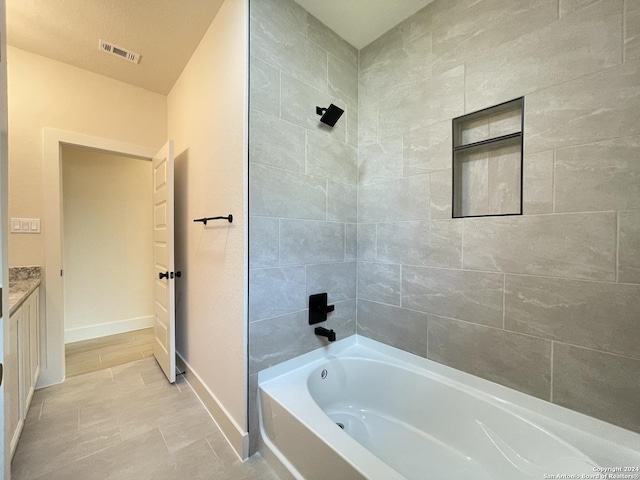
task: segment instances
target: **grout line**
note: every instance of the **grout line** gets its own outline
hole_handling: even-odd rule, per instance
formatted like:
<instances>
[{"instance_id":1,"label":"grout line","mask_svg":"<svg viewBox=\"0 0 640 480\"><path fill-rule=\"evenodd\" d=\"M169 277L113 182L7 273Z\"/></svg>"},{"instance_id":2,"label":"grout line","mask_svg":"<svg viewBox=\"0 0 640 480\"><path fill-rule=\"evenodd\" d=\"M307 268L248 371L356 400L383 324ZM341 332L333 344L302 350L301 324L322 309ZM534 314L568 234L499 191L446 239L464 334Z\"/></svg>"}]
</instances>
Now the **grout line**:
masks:
<instances>
[{"instance_id":1,"label":"grout line","mask_svg":"<svg viewBox=\"0 0 640 480\"><path fill-rule=\"evenodd\" d=\"M621 30L622 34L622 49L621 47L622 64L626 64L626 51L625 47L626 35L626 23L628 0L623 0L622 15L622 26Z\"/></svg>"},{"instance_id":2,"label":"grout line","mask_svg":"<svg viewBox=\"0 0 640 480\"><path fill-rule=\"evenodd\" d=\"M506 330L506 306L505 308L506 302L506 274L507 273L503 274L503 286L502 317L503 324L502 326L503 330Z\"/></svg>"},{"instance_id":3,"label":"grout line","mask_svg":"<svg viewBox=\"0 0 640 480\"><path fill-rule=\"evenodd\" d=\"M278 115L282 120L282 83L283 85L282 78L282 70L278 70L279 84L279 95Z\"/></svg>"},{"instance_id":4,"label":"grout line","mask_svg":"<svg viewBox=\"0 0 640 480\"><path fill-rule=\"evenodd\" d=\"M552 341L551 343L550 360L550 402L553 403L554 383L554 346L556 342Z\"/></svg>"},{"instance_id":5,"label":"grout line","mask_svg":"<svg viewBox=\"0 0 640 480\"><path fill-rule=\"evenodd\" d=\"M619 259L620 241L620 211L618 211L616 215L616 226L615 243L616 247L615 254L615 276L616 274L615 282L619 284L619 269L620 263Z\"/></svg>"},{"instance_id":6,"label":"grout line","mask_svg":"<svg viewBox=\"0 0 640 480\"><path fill-rule=\"evenodd\" d=\"M552 214L556 214L555 207L556 202L555 198L556 194L556 166L557 150L552 150L552 169L551 173L552 191Z\"/></svg>"}]
</instances>

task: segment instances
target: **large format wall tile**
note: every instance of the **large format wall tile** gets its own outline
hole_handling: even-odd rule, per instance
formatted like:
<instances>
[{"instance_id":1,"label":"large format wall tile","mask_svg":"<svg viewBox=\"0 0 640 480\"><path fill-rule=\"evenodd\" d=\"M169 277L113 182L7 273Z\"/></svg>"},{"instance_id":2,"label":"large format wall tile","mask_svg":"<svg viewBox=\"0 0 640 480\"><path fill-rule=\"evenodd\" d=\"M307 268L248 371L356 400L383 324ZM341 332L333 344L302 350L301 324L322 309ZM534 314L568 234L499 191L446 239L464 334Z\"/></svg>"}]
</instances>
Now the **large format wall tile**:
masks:
<instances>
[{"instance_id":1,"label":"large format wall tile","mask_svg":"<svg viewBox=\"0 0 640 480\"><path fill-rule=\"evenodd\" d=\"M634 431L640 432L640 409L637 402L640 397L640 360L627 358L586 349L555 343L554 347L553 364L553 402Z\"/></svg>"},{"instance_id":2,"label":"large format wall tile","mask_svg":"<svg viewBox=\"0 0 640 480\"><path fill-rule=\"evenodd\" d=\"M600 213L524 216L464 219L464 268L479 270L579 278L611 281L615 280L616 232L616 218L613 212Z\"/></svg>"},{"instance_id":3,"label":"large format wall tile","mask_svg":"<svg viewBox=\"0 0 640 480\"><path fill-rule=\"evenodd\" d=\"M430 219L448 219L452 218L452 168L430 173L430 184L429 188L430 200Z\"/></svg>"},{"instance_id":4,"label":"large format wall tile","mask_svg":"<svg viewBox=\"0 0 640 480\"><path fill-rule=\"evenodd\" d=\"M412 130L404 134L403 141L403 160L404 174L406 176L432 172L450 168L452 164L452 125L450 120L426 127Z\"/></svg>"},{"instance_id":5,"label":"large format wall tile","mask_svg":"<svg viewBox=\"0 0 640 480\"><path fill-rule=\"evenodd\" d=\"M464 66L459 66L421 83L410 84L404 87L395 95L386 98L379 103L378 122L378 134L387 136L401 134L411 129L425 127L461 115L464 111L464 86L465 70Z\"/></svg>"},{"instance_id":6,"label":"large format wall tile","mask_svg":"<svg viewBox=\"0 0 640 480\"><path fill-rule=\"evenodd\" d=\"M360 55L360 93L369 101L395 95L401 90L403 85L422 82L431 76L431 36L430 32L431 18L430 9L426 8L410 17L361 50Z\"/></svg>"},{"instance_id":7,"label":"large format wall tile","mask_svg":"<svg viewBox=\"0 0 640 480\"><path fill-rule=\"evenodd\" d=\"M528 93L618 65L622 60L622 0L612 0L604 2L599 2L574 14L524 35L513 41L499 46L467 62L465 90L467 94L466 111L472 111L506 101Z\"/></svg>"},{"instance_id":8,"label":"large format wall tile","mask_svg":"<svg viewBox=\"0 0 640 480\"><path fill-rule=\"evenodd\" d=\"M435 221L414 222L382 223L377 225L377 261L384 263L425 266L460 268L462 257L462 221L433 220Z\"/></svg>"},{"instance_id":9,"label":"large format wall tile","mask_svg":"<svg viewBox=\"0 0 640 480\"><path fill-rule=\"evenodd\" d=\"M499 1L477 1L461 0L433 2L433 39L434 67L438 72L463 63L484 53L492 51L530 31L536 30L557 20L557 0L521 0Z\"/></svg>"},{"instance_id":10,"label":"large format wall tile","mask_svg":"<svg viewBox=\"0 0 640 480\"><path fill-rule=\"evenodd\" d=\"M307 166L306 173L314 176L331 178L332 180L355 185L357 181L357 149L345 143L335 140L328 136L318 133L308 132L307 137Z\"/></svg>"},{"instance_id":11,"label":"large format wall tile","mask_svg":"<svg viewBox=\"0 0 640 480\"><path fill-rule=\"evenodd\" d=\"M357 223L345 223L345 262L353 262L357 261L358 238L357 227Z\"/></svg>"},{"instance_id":12,"label":"large format wall tile","mask_svg":"<svg viewBox=\"0 0 640 480\"><path fill-rule=\"evenodd\" d=\"M249 375L253 374L259 371L303 354L328 344L327 340L314 334L315 325L308 325L308 309L293 313L249 323ZM330 314L324 326L335 331L338 340L355 334L355 299L336 303L334 312Z\"/></svg>"},{"instance_id":13,"label":"large format wall tile","mask_svg":"<svg viewBox=\"0 0 640 480\"><path fill-rule=\"evenodd\" d=\"M428 316L424 313L412 311L393 306L363 300L359 300L357 311L357 333L375 340L427 358L427 344Z\"/></svg>"},{"instance_id":14,"label":"large format wall tile","mask_svg":"<svg viewBox=\"0 0 640 480\"><path fill-rule=\"evenodd\" d=\"M281 265L306 265L320 263L331 263L344 261L345 253L345 225L341 223L281 219L280 224L280 259Z\"/></svg>"},{"instance_id":15,"label":"large format wall tile","mask_svg":"<svg viewBox=\"0 0 640 480\"><path fill-rule=\"evenodd\" d=\"M278 69L252 56L250 59L250 70L251 74L250 81L250 108L279 117L280 101L280 74Z\"/></svg>"},{"instance_id":16,"label":"large format wall tile","mask_svg":"<svg viewBox=\"0 0 640 480\"><path fill-rule=\"evenodd\" d=\"M275 0L271 1L257 0L251 4L250 37L251 55L280 68L283 71L317 88L326 88L327 74L326 64L327 60L327 51L308 39L308 20L309 14L296 3L285 0Z\"/></svg>"},{"instance_id":17,"label":"large format wall tile","mask_svg":"<svg viewBox=\"0 0 640 480\"><path fill-rule=\"evenodd\" d=\"M279 221L277 218L257 217L250 217L250 228L249 263L251 269L278 266L279 262L279 250L278 246L279 238Z\"/></svg>"},{"instance_id":18,"label":"large format wall tile","mask_svg":"<svg viewBox=\"0 0 640 480\"><path fill-rule=\"evenodd\" d=\"M251 161L258 164L270 165L279 168L301 173L305 173L305 129L284 121L269 114L262 113L255 110L250 110L250 121L251 141L249 145L249 153Z\"/></svg>"},{"instance_id":19,"label":"large format wall tile","mask_svg":"<svg viewBox=\"0 0 640 480\"><path fill-rule=\"evenodd\" d=\"M582 9L592 4L601 1L599 0L559 0L559 8L560 16L564 17Z\"/></svg>"},{"instance_id":20,"label":"large format wall tile","mask_svg":"<svg viewBox=\"0 0 640 480\"><path fill-rule=\"evenodd\" d=\"M363 222L380 222L428 219L430 210L429 195L429 175L420 175L391 181L383 183L364 185L359 188L358 195L358 221Z\"/></svg>"},{"instance_id":21,"label":"large format wall tile","mask_svg":"<svg viewBox=\"0 0 640 480\"><path fill-rule=\"evenodd\" d=\"M356 263L336 263L332 264L323 264L306 266L306 286L307 296L324 292L328 293L328 301L332 303L356 298L356 275L357 267Z\"/></svg>"},{"instance_id":22,"label":"large format wall tile","mask_svg":"<svg viewBox=\"0 0 640 480\"><path fill-rule=\"evenodd\" d=\"M403 142L402 137L387 137L389 138L378 139L373 143L359 145L358 152L358 185L365 185L384 182L396 178L403 178Z\"/></svg>"},{"instance_id":23,"label":"large format wall tile","mask_svg":"<svg viewBox=\"0 0 640 480\"><path fill-rule=\"evenodd\" d=\"M624 48L625 62L640 59L640 4L636 1L625 1L625 30Z\"/></svg>"},{"instance_id":24,"label":"large format wall tile","mask_svg":"<svg viewBox=\"0 0 640 480\"><path fill-rule=\"evenodd\" d=\"M357 226L357 253L359 261L372 262L376 261L376 257L377 227L375 223L366 224L360 222Z\"/></svg>"},{"instance_id":25,"label":"large format wall tile","mask_svg":"<svg viewBox=\"0 0 640 480\"><path fill-rule=\"evenodd\" d=\"M640 134L640 61L634 61L623 65L534 92L527 96L525 108L525 151L531 153L569 146L583 144L607 139Z\"/></svg>"},{"instance_id":26,"label":"large format wall tile","mask_svg":"<svg viewBox=\"0 0 640 480\"><path fill-rule=\"evenodd\" d=\"M308 352L323 345L322 340L314 334L314 327L308 324L308 313L305 309L294 313L254 322L249 325L249 375Z\"/></svg>"},{"instance_id":27,"label":"large format wall tile","mask_svg":"<svg viewBox=\"0 0 640 480\"><path fill-rule=\"evenodd\" d=\"M555 212L606 210L620 210L640 208L640 136L632 136L585 145L558 150L556 154L555 175Z\"/></svg>"},{"instance_id":28,"label":"large format wall tile","mask_svg":"<svg viewBox=\"0 0 640 480\"><path fill-rule=\"evenodd\" d=\"M495 382L520 391L546 400L550 399L551 342L545 340L517 334L502 330L464 322L429 316L429 359Z\"/></svg>"},{"instance_id":29,"label":"large format wall tile","mask_svg":"<svg viewBox=\"0 0 640 480\"><path fill-rule=\"evenodd\" d=\"M619 235L618 258L618 281L623 282L640 284L640 211L636 211L619 212Z\"/></svg>"},{"instance_id":30,"label":"large format wall tile","mask_svg":"<svg viewBox=\"0 0 640 480\"><path fill-rule=\"evenodd\" d=\"M601 283L539 277L506 275L505 311L505 329L605 351L640 358L640 285L624 285L612 283Z\"/></svg>"},{"instance_id":31,"label":"large format wall tile","mask_svg":"<svg viewBox=\"0 0 640 480\"><path fill-rule=\"evenodd\" d=\"M306 308L305 267L289 267L283 268L256 269L250 271L249 289L250 293L249 306L249 319L253 321L285 314Z\"/></svg>"},{"instance_id":32,"label":"large format wall tile","mask_svg":"<svg viewBox=\"0 0 640 480\"><path fill-rule=\"evenodd\" d=\"M525 155L523 163L523 214L534 214L549 213L553 212L553 184L554 162L554 151L548 151L529 155Z\"/></svg>"},{"instance_id":33,"label":"large format wall tile","mask_svg":"<svg viewBox=\"0 0 640 480\"><path fill-rule=\"evenodd\" d=\"M357 222L357 186L332 181L328 180L327 215L327 221L350 222Z\"/></svg>"},{"instance_id":34,"label":"large format wall tile","mask_svg":"<svg viewBox=\"0 0 640 480\"><path fill-rule=\"evenodd\" d=\"M437 315L502 328L503 322L503 274L456 270L437 269L431 268L402 266L402 307Z\"/></svg>"},{"instance_id":35,"label":"large format wall tile","mask_svg":"<svg viewBox=\"0 0 640 480\"><path fill-rule=\"evenodd\" d=\"M348 65L332 55L328 55L328 85L329 93L335 97L341 99L345 102L349 100L357 101L358 97L358 78L357 68Z\"/></svg>"},{"instance_id":36,"label":"large format wall tile","mask_svg":"<svg viewBox=\"0 0 640 480\"><path fill-rule=\"evenodd\" d=\"M395 265L383 264L364 262L360 262L358 266L358 298L365 299L387 304L400 306L401 272L401 265Z\"/></svg>"},{"instance_id":37,"label":"large format wall tile","mask_svg":"<svg viewBox=\"0 0 640 480\"><path fill-rule=\"evenodd\" d=\"M316 43L331 54L356 70L358 65L358 53L357 49L344 40L313 16L309 14L308 19L308 36L310 40Z\"/></svg>"},{"instance_id":38,"label":"large format wall tile","mask_svg":"<svg viewBox=\"0 0 640 480\"><path fill-rule=\"evenodd\" d=\"M326 180L257 164L250 163L250 194L249 211L252 216L259 216L280 217L324 220L326 216Z\"/></svg>"}]
</instances>

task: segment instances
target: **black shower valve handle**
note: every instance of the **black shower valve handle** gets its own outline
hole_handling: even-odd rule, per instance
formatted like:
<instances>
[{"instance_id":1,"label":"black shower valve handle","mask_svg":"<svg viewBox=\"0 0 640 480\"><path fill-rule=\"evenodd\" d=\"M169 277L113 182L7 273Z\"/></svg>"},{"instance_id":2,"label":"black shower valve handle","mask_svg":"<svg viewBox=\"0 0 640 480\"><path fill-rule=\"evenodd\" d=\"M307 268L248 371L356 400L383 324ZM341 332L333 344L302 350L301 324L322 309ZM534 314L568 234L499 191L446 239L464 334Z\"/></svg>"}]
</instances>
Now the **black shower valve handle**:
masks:
<instances>
[{"instance_id":1,"label":"black shower valve handle","mask_svg":"<svg viewBox=\"0 0 640 480\"><path fill-rule=\"evenodd\" d=\"M322 322L327 321L327 314L335 310L335 305L328 305L328 297L327 293L320 293L320 294L309 295L309 324L311 325Z\"/></svg>"}]
</instances>

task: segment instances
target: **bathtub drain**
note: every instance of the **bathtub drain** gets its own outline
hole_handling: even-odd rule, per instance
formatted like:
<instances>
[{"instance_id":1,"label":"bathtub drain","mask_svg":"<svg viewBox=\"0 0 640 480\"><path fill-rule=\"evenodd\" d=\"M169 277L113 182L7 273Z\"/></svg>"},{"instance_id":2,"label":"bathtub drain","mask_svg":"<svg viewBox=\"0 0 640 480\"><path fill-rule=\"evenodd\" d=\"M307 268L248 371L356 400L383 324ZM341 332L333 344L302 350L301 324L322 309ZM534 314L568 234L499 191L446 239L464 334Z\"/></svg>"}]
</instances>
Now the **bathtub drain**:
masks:
<instances>
[{"instance_id":1,"label":"bathtub drain","mask_svg":"<svg viewBox=\"0 0 640 480\"><path fill-rule=\"evenodd\" d=\"M328 373L326 369L323 369L321 373L321 378L324 379L326 378Z\"/></svg>"}]
</instances>

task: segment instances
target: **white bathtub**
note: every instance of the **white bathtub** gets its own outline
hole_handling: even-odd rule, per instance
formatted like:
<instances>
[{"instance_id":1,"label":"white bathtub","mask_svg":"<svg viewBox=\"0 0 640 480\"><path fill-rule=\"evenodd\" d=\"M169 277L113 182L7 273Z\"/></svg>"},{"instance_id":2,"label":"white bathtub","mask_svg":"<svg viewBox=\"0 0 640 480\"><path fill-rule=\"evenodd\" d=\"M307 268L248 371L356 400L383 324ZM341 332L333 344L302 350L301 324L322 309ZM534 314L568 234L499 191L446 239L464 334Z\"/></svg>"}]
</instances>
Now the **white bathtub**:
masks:
<instances>
[{"instance_id":1,"label":"white bathtub","mask_svg":"<svg viewBox=\"0 0 640 480\"><path fill-rule=\"evenodd\" d=\"M500 480L567 478L640 478L640 442L640 435L371 340L360 336L353 336L259 373L260 423L263 455L282 470L282 466L296 479L344 480L365 478L375 480L413 479ZM616 470L617 477L602 476L607 468Z\"/></svg>"}]
</instances>

